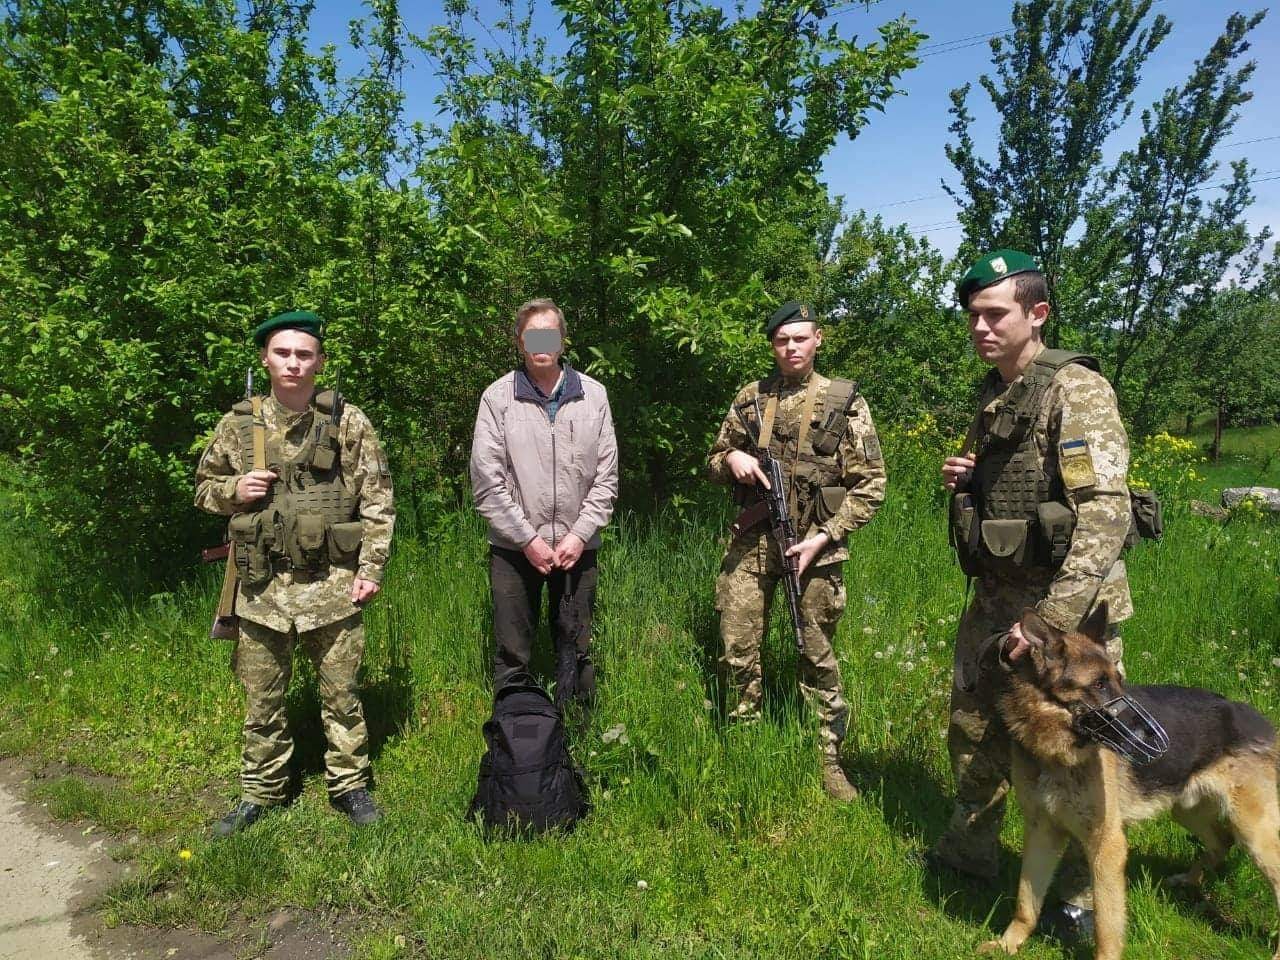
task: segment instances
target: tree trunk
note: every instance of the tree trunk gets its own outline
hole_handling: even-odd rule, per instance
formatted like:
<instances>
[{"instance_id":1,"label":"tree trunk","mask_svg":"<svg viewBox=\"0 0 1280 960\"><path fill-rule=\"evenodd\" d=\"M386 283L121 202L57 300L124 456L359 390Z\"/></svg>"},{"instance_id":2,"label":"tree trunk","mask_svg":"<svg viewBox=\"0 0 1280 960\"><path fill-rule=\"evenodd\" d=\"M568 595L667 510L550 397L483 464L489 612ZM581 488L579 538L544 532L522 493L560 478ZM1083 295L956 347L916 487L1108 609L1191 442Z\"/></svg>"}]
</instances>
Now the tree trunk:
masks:
<instances>
[{"instance_id":1,"label":"tree trunk","mask_svg":"<svg viewBox=\"0 0 1280 960\"><path fill-rule=\"evenodd\" d=\"M1215 407L1215 415L1214 438L1211 450L1211 459L1215 464L1219 461L1221 453L1221 444L1223 424L1223 405L1220 400Z\"/></svg>"}]
</instances>

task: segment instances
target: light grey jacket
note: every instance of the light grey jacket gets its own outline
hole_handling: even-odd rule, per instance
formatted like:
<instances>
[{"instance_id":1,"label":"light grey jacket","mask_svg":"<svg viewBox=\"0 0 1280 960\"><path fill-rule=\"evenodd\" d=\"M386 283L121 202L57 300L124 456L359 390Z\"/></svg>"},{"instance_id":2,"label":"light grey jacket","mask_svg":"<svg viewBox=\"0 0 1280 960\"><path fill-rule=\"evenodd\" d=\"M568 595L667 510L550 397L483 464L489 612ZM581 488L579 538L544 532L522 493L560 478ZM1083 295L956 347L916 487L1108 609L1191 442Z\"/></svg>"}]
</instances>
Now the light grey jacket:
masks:
<instances>
[{"instance_id":1,"label":"light grey jacket","mask_svg":"<svg viewBox=\"0 0 1280 960\"><path fill-rule=\"evenodd\" d=\"M504 375L484 390L474 429L470 465L473 496L477 509L489 524L489 543L499 547L521 550L538 535L553 547L570 531L578 536L590 550L600 547L599 531L610 521L618 491L617 446L607 393L602 384L566 365L558 410L552 423L542 398L522 370Z\"/></svg>"}]
</instances>

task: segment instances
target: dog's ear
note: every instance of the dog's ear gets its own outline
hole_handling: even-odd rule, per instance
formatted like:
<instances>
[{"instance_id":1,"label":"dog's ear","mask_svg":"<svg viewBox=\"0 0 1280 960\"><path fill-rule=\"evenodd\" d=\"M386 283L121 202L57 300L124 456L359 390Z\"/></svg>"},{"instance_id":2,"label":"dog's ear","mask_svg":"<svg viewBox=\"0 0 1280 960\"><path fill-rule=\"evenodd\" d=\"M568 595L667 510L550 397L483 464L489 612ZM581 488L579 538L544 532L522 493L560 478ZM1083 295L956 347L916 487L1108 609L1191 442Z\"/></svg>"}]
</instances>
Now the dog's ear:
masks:
<instances>
[{"instance_id":1,"label":"dog's ear","mask_svg":"<svg viewBox=\"0 0 1280 960\"><path fill-rule=\"evenodd\" d=\"M1082 634L1100 645L1106 647L1109 613L1107 601L1102 600L1080 624L1078 632Z\"/></svg>"},{"instance_id":2,"label":"dog's ear","mask_svg":"<svg viewBox=\"0 0 1280 960\"><path fill-rule=\"evenodd\" d=\"M1063 638L1064 634L1050 624L1032 608L1026 608L1020 621L1021 629L1030 646L1029 654L1037 671L1042 673L1050 663L1061 660L1064 653Z\"/></svg>"}]
</instances>

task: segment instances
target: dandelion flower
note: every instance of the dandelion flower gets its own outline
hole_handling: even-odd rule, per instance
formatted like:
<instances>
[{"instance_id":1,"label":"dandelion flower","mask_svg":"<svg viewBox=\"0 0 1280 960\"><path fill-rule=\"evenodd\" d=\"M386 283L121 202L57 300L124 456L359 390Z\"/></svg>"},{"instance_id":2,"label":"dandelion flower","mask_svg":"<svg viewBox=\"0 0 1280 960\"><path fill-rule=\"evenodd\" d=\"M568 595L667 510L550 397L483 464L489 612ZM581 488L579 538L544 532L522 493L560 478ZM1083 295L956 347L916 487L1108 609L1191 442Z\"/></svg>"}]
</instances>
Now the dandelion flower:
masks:
<instances>
[{"instance_id":1,"label":"dandelion flower","mask_svg":"<svg viewBox=\"0 0 1280 960\"><path fill-rule=\"evenodd\" d=\"M185 861L192 859L193 855L192 850L183 848L178 854L179 858Z\"/></svg>"}]
</instances>

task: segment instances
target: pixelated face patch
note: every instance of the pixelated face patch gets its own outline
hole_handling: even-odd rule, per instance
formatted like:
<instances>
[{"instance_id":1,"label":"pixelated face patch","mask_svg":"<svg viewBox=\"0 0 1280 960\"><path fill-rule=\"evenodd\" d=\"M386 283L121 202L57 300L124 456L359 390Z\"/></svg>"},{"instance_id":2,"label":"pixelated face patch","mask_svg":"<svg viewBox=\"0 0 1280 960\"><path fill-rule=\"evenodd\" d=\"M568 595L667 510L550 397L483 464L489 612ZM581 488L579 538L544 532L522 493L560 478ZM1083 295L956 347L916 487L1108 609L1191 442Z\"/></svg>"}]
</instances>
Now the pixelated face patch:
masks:
<instances>
[{"instance_id":1,"label":"pixelated face patch","mask_svg":"<svg viewBox=\"0 0 1280 960\"><path fill-rule=\"evenodd\" d=\"M1065 488L1071 491L1097 486L1097 478L1087 440L1083 438L1073 438L1059 442L1059 470Z\"/></svg>"}]
</instances>

